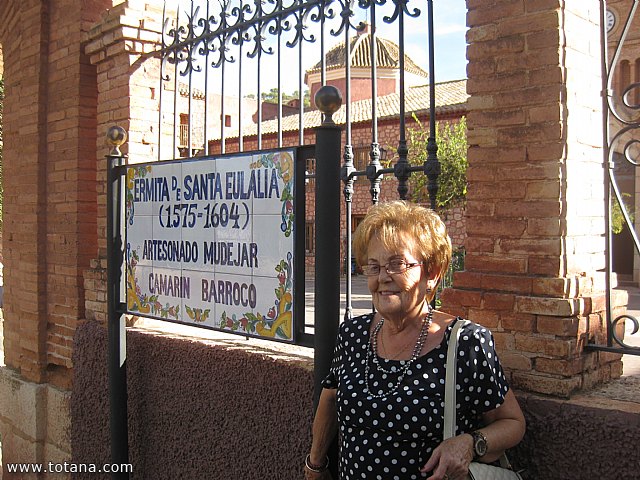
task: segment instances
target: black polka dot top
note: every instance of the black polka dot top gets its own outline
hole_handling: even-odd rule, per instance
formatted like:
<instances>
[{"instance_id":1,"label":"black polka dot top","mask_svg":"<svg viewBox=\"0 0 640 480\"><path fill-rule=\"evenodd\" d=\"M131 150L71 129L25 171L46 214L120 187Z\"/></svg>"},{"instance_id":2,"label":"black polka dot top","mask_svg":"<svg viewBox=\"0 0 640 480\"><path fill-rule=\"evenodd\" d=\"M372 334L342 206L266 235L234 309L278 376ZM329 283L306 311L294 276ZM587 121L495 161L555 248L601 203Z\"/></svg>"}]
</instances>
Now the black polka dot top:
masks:
<instances>
[{"instance_id":1,"label":"black polka dot top","mask_svg":"<svg viewBox=\"0 0 640 480\"><path fill-rule=\"evenodd\" d=\"M372 395L367 391L364 380L370 327L375 314L371 313L341 323L331 371L322 383L325 388L337 389L337 411L339 427L340 461L340 480L368 479L403 480L429 477L419 471L442 440L443 430L444 394L447 348L453 322L447 328L441 344L417 359L409 369L396 390L386 395L398 381L396 371L400 372L405 361L379 358L380 366L391 373L385 373L369 360L369 385ZM457 433L470 432L482 426L481 419L482 414L501 405L509 388L495 351L491 331L479 325L469 322L460 332L457 361Z\"/></svg>"}]
</instances>

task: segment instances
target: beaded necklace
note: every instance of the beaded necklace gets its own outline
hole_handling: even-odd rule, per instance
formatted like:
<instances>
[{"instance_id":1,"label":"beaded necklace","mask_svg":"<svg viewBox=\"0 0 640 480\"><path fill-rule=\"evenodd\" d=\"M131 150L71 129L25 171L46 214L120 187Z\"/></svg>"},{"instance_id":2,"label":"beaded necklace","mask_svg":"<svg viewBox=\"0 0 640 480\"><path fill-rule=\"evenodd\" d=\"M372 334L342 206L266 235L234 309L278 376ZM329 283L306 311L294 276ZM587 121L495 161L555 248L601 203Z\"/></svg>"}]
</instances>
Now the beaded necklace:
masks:
<instances>
[{"instance_id":1,"label":"beaded necklace","mask_svg":"<svg viewBox=\"0 0 640 480\"><path fill-rule=\"evenodd\" d=\"M384 322L384 316L379 322L374 329L371 341L367 342L365 374L365 392L375 398L384 398L394 393L399 387L407 372L410 367L416 360L421 352L429 333L429 329L432 322L433 314L433 309L429 307L429 313L423 318L421 330L415 345L410 359L404 362L402 366L398 371L394 370L388 370L381 366L378 359L377 344L378 334ZM398 374L398 378L394 386L388 391L376 394L372 392L369 383L370 361L374 363L378 371L387 374Z\"/></svg>"}]
</instances>

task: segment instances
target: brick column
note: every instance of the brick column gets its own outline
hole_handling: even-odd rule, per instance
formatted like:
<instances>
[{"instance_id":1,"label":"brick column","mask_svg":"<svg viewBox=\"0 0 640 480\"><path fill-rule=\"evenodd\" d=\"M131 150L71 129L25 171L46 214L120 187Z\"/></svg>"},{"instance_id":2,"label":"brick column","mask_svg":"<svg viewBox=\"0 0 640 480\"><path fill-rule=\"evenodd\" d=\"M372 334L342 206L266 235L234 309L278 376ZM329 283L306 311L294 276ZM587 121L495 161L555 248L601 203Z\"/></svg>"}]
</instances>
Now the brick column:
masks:
<instances>
[{"instance_id":1,"label":"brick column","mask_svg":"<svg viewBox=\"0 0 640 480\"><path fill-rule=\"evenodd\" d=\"M3 217L4 297L4 347L6 366L0 367L0 430L3 462L35 462L69 460L68 388L72 378L72 340L78 320L84 317L83 281L82 274L96 248L95 219L95 164L92 160L95 141L95 74L81 48L83 30L110 1L102 0L45 2L40 0L8 0L0 2L0 38L4 60L5 79L3 172L4 178Z\"/></svg>"},{"instance_id":2,"label":"brick column","mask_svg":"<svg viewBox=\"0 0 640 480\"><path fill-rule=\"evenodd\" d=\"M104 137L111 126L119 125L128 132L128 140L121 149L129 155L129 164L157 160L159 69L159 60L152 56L160 44L160 34L162 22L162 4L155 5L152 1L129 0L116 6L104 14L100 21L87 34L85 51L90 57L91 63L96 66L98 82L97 129L97 141L98 189L97 212L98 257L91 261L91 268L85 272L86 310L87 318L106 322L106 163L105 156L109 150Z\"/></svg>"},{"instance_id":3,"label":"brick column","mask_svg":"<svg viewBox=\"0 0 640 480\"><path fill-rule=\"evenodd\" d=\"M602 165L602 138L599 17L599 1L589 0L579 2L511 0L494 4L486 0L467 0L469 98L468 133L469 153L466 257L465 270L455 276L454 287L443 295L444 308L488 326L494 331L498 349L515 388L563 397L621 375L620 355L584 351L584 344L595 337L602 341L604 300L602 269L604 265L604 173ZM627 299L615 297L622 309Z\"/></svg>"},{"instance_id":4,"label":"brick column","mask_svg":"<svg viewBox=\"0 0 640 480\"><path fill-rule=\"evenodd\" d=\"M71 345L76 323L84 314L82 270L89 265L90 254L95 248L95 202L95 165L88 154L95 144L95 77L80 47L82 30L99 8L99 2L84 2L81 6L72 0L61 1L51 5L46 2L31 0L2 2L0 34L4 53L6 89L4 120L4 219L5 345L6 363L32 382L53 382L62 387L70 385Z\"/></svg>"}]
</instances>

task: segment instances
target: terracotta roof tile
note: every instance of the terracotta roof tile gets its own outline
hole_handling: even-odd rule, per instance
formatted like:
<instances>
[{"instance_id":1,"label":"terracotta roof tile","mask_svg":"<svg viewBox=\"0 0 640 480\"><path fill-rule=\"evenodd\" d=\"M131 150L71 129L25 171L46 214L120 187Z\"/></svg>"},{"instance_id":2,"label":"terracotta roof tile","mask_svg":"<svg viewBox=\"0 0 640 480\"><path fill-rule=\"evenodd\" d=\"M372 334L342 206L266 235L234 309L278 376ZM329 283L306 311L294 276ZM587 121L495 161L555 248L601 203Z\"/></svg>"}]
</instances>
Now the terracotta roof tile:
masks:
<instances>
[{"instance_id":1,"label":"terracotta roof tile","mask_svg":"<svg viewBox=\"0 0 640 480\"><path fill-rule=\"evenodd\" d=\"M439 83L435 85L436 114L461 112L465 111L467 107L466 103L469 96L466 92L466 79ZM406 114L426 112L429 108L429 85L408 88L405 97L405 110ZM399 94L395 93L379 97L376 104L378 120L389 118L398 117L400 113L399 104ZM356 123L370 121L372 117L371 112L372 103L370 98L351 103L351 122ZM321 125L321 115L318 109L304 113L303 118L304 128L313 128ZM282 117L282 132L299 130L299 114ZM277 133L278 125L276 118L262 123L262 135ZM337 124L345 124L345 105L343 105L332 117ZM253 124L244 128L244 137L256 136L257 132L257 125ZM219 140L219 136L212 139ZM225 138L236 138L234 136Z\"/></svg>"}]
</instances>

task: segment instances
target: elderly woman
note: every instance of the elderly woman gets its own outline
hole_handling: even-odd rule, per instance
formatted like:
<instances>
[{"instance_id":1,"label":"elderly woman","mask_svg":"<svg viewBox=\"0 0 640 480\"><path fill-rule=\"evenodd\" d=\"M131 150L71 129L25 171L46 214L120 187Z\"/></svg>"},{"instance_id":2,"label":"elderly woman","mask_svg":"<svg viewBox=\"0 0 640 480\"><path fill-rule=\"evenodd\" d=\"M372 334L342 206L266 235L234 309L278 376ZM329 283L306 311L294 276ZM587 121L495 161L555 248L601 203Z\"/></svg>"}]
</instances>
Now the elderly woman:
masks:
<instances>
[{"instance_id":1,"label":"elderly woman","mask_svg":"<svg viewBox=\"0 0 640 480\"><path fill-rule=\"evenodd\" d=\"M313 438L311 450L305 461L305 479L331 479L327 466L327 449L339 429L339 479L399 479L464 480L471 461L493 462L507 449L516 445L524 435L525 421L514 394L509 388L496 354L492 334L478 324L468 323L460 332L457 367L457 435L443 441L444 390L447 348L452 327L458 318L430 308L437 286L451 259L451 242L439 217L431 210L401 200L373 206L354 234L354 253L366 276L376 312L357 317L341 325L331 370L324 382L313 426Z\"/></svg>"}]
</instances>

